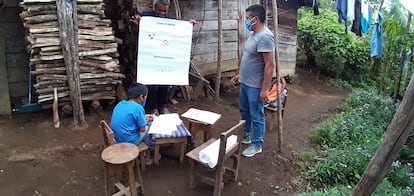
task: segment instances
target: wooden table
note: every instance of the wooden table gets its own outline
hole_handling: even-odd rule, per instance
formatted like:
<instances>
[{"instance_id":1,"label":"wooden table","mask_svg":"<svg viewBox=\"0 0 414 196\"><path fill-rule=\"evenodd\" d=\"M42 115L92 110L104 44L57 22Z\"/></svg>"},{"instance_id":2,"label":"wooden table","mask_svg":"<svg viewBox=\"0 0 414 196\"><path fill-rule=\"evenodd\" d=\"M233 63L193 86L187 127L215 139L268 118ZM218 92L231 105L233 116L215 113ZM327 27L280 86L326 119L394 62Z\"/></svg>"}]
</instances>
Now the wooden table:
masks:
<instances>
[{"instance_id":1,"label":"wooden table","mask_svg":"<svg viewBox=\"0 0 414 196\"><path fill-rule=\"evenodd\" d=\"M197 131L202 131L203 133L203 142L205 142L212 138L212 126L211 124L207 124L196 120L191 119L187 119L189 120L189 130L190 132L193 136L195 139Z\"/></svg>"},{"instance_id":2,"label":"wooden table","mask_svg":"<svg viewBox=\"0 0 414 196\"><path fill-rule=\"evenodd\" d=\"M179 159L182 164L184 158L185 152L187 146L187 142L188 138L192 136L190 132L188 130L183 123L181 125L177 126L177 129L173 131L171 135L155 134L151 134L151 140L154 145L155 145L154 152L154 165L158 165L159 163L160 151L159 153L160 145L165 144L180 144L180 148Z\"/></svg>"}]
</instances>

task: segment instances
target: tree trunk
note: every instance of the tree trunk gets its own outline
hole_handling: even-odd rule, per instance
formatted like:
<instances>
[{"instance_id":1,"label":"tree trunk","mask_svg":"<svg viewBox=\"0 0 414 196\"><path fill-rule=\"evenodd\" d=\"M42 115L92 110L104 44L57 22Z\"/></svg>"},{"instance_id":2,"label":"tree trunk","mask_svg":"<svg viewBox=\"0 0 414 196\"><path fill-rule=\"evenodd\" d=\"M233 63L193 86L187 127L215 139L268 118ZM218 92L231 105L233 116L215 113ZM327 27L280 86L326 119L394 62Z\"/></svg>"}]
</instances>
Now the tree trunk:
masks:
<instances>
[{"instance_id":1,"label":"tree trunk","mask_svg":"<svg viewBox=\"0 0 414 196\"><path fill-rule=\"evenodd\" d=\"M410 132L414 127L414 77L412 77L403 99L398 109L386 131L384 138L374 157L371 160L361 179L356 186L352 196L360 196L371 195L377 186L382 180L392 164L398 155L407 139Z\"/></svg>"},{"instance_id":2,"label":"tree trunk","mask_svg":"<svg viewBox=\"0 0 414 196\"><path fill-rule=\"evenodd\" d=\"M80 86L80 71L79 64L78 43L77 10L77 5L76 1L71 2L66 0L57 0L56 2L58 13L58 17L59 25L60 29L59 34L61 41L65 65L67 70L68 84L70 91L70 97L73 108L73 116L74 124L75 128L86 128L87 124L85 119L84 112L82 104L82 100Z\"/></svg>"}]
</instances>

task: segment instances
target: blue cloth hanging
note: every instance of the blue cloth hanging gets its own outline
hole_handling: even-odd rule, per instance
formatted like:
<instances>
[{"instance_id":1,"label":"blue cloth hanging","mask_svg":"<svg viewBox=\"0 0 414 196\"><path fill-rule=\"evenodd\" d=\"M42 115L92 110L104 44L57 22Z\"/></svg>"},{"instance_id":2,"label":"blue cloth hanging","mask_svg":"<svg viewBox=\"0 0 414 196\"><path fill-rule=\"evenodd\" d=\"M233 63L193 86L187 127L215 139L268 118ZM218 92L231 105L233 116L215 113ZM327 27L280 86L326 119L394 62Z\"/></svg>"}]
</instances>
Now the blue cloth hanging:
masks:
<instances>
[{"instance_id":1,"label":"blue cloth hanging","mask_svg":"<svg viewBox=\"0 0 414 196\"><path fill-rule=\"evenodd\" d=\"M348 24L347 15L347 0L337 0L336 8L338 12L338 22L341 23L342 23L343 20L345 24L345 33L347 33Z\"/></svg>"},{"instance_id":2,"label":"blue cloth hanging","mask_svg":"<svg viewBox=\"0 0 414 196\"><path fill-rule=\"evenodd\" d=\"M368 4L363 1L362 0L361 13L362 15L361 20L362 32L363 34L367 34L369 30L371 23L372 13L372 9Z\"/></svg>"},{"instance_id":3,"label":"blue cloth hanging","mask_svg":"<svg viewBox=\"0 0 414 196\"><path fill-rule=\"evenodd\" d=\"M378 13L378 16L374 24L373 29L371 41L371 58L380 58L382 54L382 15L379 11Z\"/></svg>"}]
</instances>

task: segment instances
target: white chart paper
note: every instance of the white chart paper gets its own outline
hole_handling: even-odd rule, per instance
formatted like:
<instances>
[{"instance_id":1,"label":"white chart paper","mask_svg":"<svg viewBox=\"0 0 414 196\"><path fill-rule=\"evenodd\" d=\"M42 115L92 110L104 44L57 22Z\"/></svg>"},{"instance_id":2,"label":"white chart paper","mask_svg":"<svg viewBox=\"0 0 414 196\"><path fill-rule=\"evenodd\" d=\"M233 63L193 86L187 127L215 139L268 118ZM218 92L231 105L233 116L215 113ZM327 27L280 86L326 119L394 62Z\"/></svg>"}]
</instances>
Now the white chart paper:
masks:
<instances>
[{"instance_id":1,"label":"white chart paper","mask_svg":"<svg viewBox=\"0 0 414 196\"><path fill-rule=\"evenodd\" d=\"M192 108L191 108L183 114L182 113L182 117L183 117L199 121L205 123L210 124L214 124L221 116L221 114L219 114L212 112L198 109Z\"/></svg>"},{"instance_id":2,"label":"white chart paper","mask_svg":"<svg viewBox=\"0 0 414 196\"><path fill-rule=\"evenodd\" d=\"M137 82L149 85L188 85L189 81L188 73L189 69L192 35L193 26L189 21L185 21L147 16L140 19L137 66Z\"/></svg>"},{"instance_id":3,"label":"white chart paper","mask_svg":"<svg viewBox=\"0 0 414 196\"><path fill-rule=\"evenodd\" d=\"M153 121L149 129L149 134L157 134L172 135L172 132L177 129L178 124L179 125L181 125L182 122L177 113L173 113L169 114L162 114L158 116L154 117Z\"/></svg>"}]
</instances>

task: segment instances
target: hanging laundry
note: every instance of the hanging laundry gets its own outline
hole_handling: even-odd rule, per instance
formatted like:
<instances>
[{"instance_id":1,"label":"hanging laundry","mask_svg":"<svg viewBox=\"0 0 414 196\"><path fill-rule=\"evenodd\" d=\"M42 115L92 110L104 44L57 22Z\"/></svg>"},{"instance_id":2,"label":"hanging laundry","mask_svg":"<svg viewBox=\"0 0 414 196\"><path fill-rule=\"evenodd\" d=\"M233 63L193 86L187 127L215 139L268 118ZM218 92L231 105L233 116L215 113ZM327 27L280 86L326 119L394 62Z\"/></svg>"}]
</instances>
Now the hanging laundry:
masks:
<instances>
[{"instance_id":1,"label":"hanging laundry","mask_svg":"<svg viewBox=\"0 0 414 196\"><path fill-rule=\"evenodd\" d=\"M361 15L362 15L361 19L362 33L367 34L369 30L371 21L372 15L371 7L364 1L362 1L361 4Z\"/></svg>"},{"instance_id":2,"label":"hanging laundry","mask_svg":"<svg viewBox=\"0 0 414 196\"><path fill-rule=\"evenodd\" d=\"M355 0L355 8L354 6L355 14L355 18L352 24L351 31L355 33L358 36L362 36L362 32L361 19L361 2L357 0L356 2Z\"/></svg>"},{"instance_id":3,"label":"hanging laundry","mask_svg":"<svg viewBox=\"0 0 414 196\"><path fill-rule=\"evenodd\" d=\"M380 12L378 12L378 15L373 27L373 29L371 41L371 58L380 58L382 54L382 16Z\"/></svg>"},{"instance_id":4,"label":"hanging laundry","mask_svg":"<svg viewBox=\"0 0 414 196\"><path fill-rule=\"evenodd\" d=\"M347 29L348 24L347 19L347 0L337 0L336 8L338 12L338 22L341 23L342 23L343 20L345 24L345 32L346 34L348 30Z\"/></svg>"},{"instance_id":5,"label":"hanging laundry","mask_svg":"<svg viewBox=\"0 0 414 196\"><path fill-rule=\"evenodd\" d=\"M355 0L347 0L347 18L351 21L353 21L355 18L355 12L354 14L355 8Z\"/></svg>"}]
</instances>

